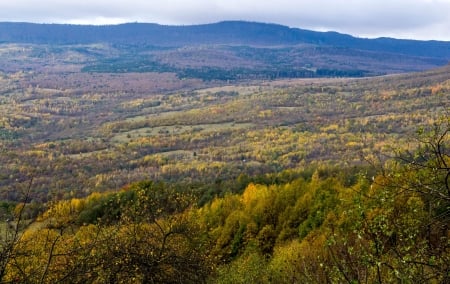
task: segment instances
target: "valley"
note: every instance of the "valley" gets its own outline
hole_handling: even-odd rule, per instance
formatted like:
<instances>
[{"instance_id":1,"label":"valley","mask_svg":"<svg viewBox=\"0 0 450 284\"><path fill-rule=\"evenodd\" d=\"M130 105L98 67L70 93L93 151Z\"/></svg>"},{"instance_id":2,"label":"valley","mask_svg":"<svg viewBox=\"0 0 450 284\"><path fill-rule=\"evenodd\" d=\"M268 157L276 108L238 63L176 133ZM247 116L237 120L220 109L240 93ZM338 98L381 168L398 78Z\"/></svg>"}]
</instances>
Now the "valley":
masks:
<instances>
[{"instance_id":1,"label":"valley","mask_svg":"<svg viewBox=\"0 0 450 284\"><path fill-rule=\"evenodd\" d=\"M58 73L50 71L46 74L34 71L3 74L2 83L5 89L2 94L2 147L4 154L2 164L1 194L6 198L13 182L26 183L33 175L35 191L41 201L52 199L51 194L83 196L91 192L110 190L144 178L188 182L211 182L236 179L241 174L263 174L291 168L300 168L315 162L353 165L361 163L361 156L371 152L380 152L400 139L407 141L417 127L433 123L449 104L448 90L449 86L448 67L421 74L397 75L366 79L295 79L261 82L244 82L231 85L221 82L205 82L194 79L181 80L170 74L158 73L87 74L82 72Z\"/></svg>"},{"instance_id":2,"label":"valley","mask_svg":"<svg viewBox=\"0 0 450 284\"><path fill-rule=\"evenodd\" d=\"M10 32L0 31L0 283L393 283L447 283L450 269L449 198L450 69L448 43L404 41L389 39L364 40L334 33L317 33L266 24L227 22L209 26L171 27L133 24L99 28L80 26L10 24ZM135 27L133 41L126 31ZM107 33L93 42L99 30ZM153 37L164 29L165 38ZM73 34L66 38L65 28Z\"/></svg>"}]
</instances>

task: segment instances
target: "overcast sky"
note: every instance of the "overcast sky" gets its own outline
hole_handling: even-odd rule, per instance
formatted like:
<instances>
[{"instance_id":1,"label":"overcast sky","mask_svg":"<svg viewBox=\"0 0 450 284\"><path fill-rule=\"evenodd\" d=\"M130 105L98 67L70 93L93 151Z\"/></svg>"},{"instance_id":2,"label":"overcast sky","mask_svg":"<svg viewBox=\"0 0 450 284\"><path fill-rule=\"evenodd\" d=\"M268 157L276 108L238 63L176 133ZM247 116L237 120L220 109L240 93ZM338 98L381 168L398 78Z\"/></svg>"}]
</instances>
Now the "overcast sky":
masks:
<instances>
[{"instance_id":1,"label":"overcast sky","mask_svg":"<svg viewBox=\"0 0 450 284\"><path fill-rule=\"evenodd\" d=\"M385 36L401 38L446 40L450 41L450 0L289 0L125 0L0 0L0 21L51 23L96 24L114 24L128 22L144 22L183 25L209 23L227 20L243 20L283 24L288 26L315 30L326 31L332 30L362 37L376 37Z\"/></svg>"}]
</instances>

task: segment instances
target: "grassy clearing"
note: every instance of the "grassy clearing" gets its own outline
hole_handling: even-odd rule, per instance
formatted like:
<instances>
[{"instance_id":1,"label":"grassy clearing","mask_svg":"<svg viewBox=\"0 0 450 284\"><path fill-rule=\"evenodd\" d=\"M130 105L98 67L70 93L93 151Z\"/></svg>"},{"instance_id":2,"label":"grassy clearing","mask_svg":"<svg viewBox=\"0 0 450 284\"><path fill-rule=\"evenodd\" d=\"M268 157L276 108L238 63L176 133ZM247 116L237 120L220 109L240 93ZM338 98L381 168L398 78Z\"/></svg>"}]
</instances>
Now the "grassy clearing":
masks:
<instances>
[{"instance_id":1,"label":"grassy clearing","mask_svg":"<svg viewBox=\"0 0 450 284\"><path fill-rule=\"evenodd\" d=\"M72 154L66 156L72 159L81 159L92 156L92 155L101 154L108 152L109 150L105 149L107 150L101 150L89 152L82 153L76 154Z\"/></svg>"},{"instance_id":2,"label":"grassy clearing","mask_svg":"<svg viewBox=\"0 0 450 284\"><path fill-rule=\"evenodd\" d=\"M225 92L236 92L240 94L238 95L247 95L256 93L260 92L263 87L258 85L242 86L234 85L231 85L227 86L215 87L198 90L196 91L201 95L206 95L212 93L212 94L216 93Z\"/></svg>"},{"instance_id":3,"label":"grassy clearing","mask_svg":"<svg viewBox=\"0 0 450 284\"><path fill-rule=\"evenodd\" d=\"M137 129L131 131L119 133L110 140L114 143L122 143L131 142L133 139L143 137L149 137L159 135L178 135L196 133L202 133L214 131L238 130L251 128L255 125L251 123L233 123L229 123L209 124L187 125L162 126L156 127L148 127Z\"/></svg>"},{"instance_id":4,"label":"grassy clearing","mask_svg":"<svg viewBox=\"0 0 450 284\"><path fill-rule=\"evenodd\" d=\"M129 122L139 122L147 120L151 118L157 117L159 118L170 117L170 116L183 113L182 111L166 111L168 112L163 112L155 114L148 114L135 116L126 118L124 121Z\"/></svg>"},{"instance_id":5,"label":"grassy clearing","mask_svg":"<svg viewBox=\"0 0 450 284\"><path fill-rule=\"evenodd\" d=\"M175 151L160 152L162 153L154 154L171 160L186 160L188 161L193 159L194 157L194 155L192 151L180 150L173 150Z\"/></svg>"}]
</instances>

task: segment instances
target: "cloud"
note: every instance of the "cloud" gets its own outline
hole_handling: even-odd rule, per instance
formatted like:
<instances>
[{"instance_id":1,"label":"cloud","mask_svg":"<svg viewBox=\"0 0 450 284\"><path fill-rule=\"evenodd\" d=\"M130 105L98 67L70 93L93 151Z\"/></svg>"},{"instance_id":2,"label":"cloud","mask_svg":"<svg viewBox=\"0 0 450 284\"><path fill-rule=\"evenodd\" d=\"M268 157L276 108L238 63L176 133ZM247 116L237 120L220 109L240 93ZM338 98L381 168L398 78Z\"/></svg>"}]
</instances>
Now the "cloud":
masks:
<instances>
[{"instance_id":1,"label":"cloud","mask_svg":"<svg viewBox=\"0 0 450 284\"><path fill-rule=\"evenodd\" d=\"M238 0L131 0L124 1L96 0L40 0L37 5L35 0L10 0L0 2L0 19L4 21L20 21L53 23L108 24L127 22L149 22L165 24L195 24L208 23L226 20L244 20L277 23L295 27L319 30L332 30L362 36L389 36L428 39L443 39L450 40L450 0L303 0L280 0L272 1Z\"/></svg>"}]
</instances>

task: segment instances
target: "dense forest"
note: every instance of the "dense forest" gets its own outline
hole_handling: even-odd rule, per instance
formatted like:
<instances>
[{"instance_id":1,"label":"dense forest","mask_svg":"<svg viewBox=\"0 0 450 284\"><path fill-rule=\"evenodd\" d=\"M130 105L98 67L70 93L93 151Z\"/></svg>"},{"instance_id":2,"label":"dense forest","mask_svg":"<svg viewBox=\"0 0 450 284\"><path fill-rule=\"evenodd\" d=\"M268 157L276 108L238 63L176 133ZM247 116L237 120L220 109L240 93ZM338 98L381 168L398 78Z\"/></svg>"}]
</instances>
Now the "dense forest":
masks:
<instances>
[{"instance_id":1,"label":"dense forest","mask_svg":"<svg viewBox=\"0 0 450 284\"><path fill-rule=\"evenodd\" d=\"M450 279L450 236L449 232L450 210L450 170L449 141L450 121L447 115L430 128L421 128L416 135L417 146L412 151L399 149L394 158L382 162L375 157L367 166L337 168L321 165L300 170L287 170L272 174L243 178L244 189L236 193L229 192L199 206L197 193L179 184L145 181L130 184L118 191L92 194L85 198L74 198L50 204L45 212L30 219L33 209L31 204L21 202L13 208L10 222L5 224L0 273L3 282L38 283L391 283L447 283ZM24 197L32 186L31 181Z\"/></svg>"},{"instance_id":2,"label":"dense forest","mask_svg":"<svg viewBox=\"0 0 450 284\"><path fill-rule=\"evenodd\" d=\"M304 167L319 162L342 166L358 165L371 153L376 154L382 151L392 155L389 145L410 143L409 136L421 125L432 125L449 104L449 88L448 67L423 73L359 79L287 80L222 86L217 83L178 79L172 74L139 73L88 75L84 73L16 73L3 75L0 127L2 151L0 167L0 195L3 200L20 202L17 188L25 188L33 177L32 199L41 202L73 197L83 197L93 192L100 192L116 189L144 178L174 182L182 182L203 192L205 200L230 190L235 191L243 188L231 182L242 175L251 176ZM213 189L205 184L215 184Z\"/></svg>"},{"instance_id":3,"label":"dense forest","mask_svg":"<svg viewBox=\"0 0 450 284\"><path fill-rule=\"evenodd\" d=\"M313 43L295 46L196 45L180 47L118 42L56 45L6 42L0 45L0 283L450 283L450 65L432 69L445 64L445 57L424 57L404 52L400 54ZM249 24L248 28L256 34L259 28L282 32L288 38L301 32L277 26ZM235 28L240 22L193 29ZM348 38L331 33L314 35L336 40ZM424 42L403 42L402 48L420 45ZM405 71L422 71L417 73L391 74Z\"/></svg>"}]
</instances>

